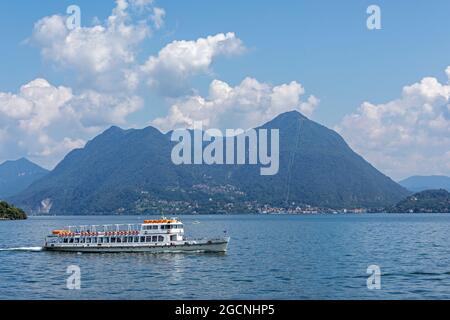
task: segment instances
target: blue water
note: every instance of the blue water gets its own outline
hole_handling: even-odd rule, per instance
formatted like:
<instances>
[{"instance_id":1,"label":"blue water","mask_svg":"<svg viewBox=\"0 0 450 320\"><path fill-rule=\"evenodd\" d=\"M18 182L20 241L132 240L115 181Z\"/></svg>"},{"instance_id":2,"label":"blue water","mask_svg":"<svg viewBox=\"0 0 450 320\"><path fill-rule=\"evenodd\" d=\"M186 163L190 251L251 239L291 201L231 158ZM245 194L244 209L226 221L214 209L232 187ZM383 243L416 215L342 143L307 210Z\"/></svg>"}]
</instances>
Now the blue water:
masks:
<instances>
[{"instance_id":1,"label":"blue water","mask_svg":"<svg viewBox=\"0 0 450 320\"><path fill-rule=\"evenodd\" d=\"M248 215L228 216L182 216L188 236L200 237L223 235L223 229L232 237L228 254L76 254L39 251L45 236L50 230L76 224L140 223L145 217L33 217L26 221L0 221L0 299L433 299L450 299L450 215L383 215L252 216ZM71 264L81 267L81 290L66 289L67 269ZM374 264L381 267L381 290L367 289L367 267Z\"/></svg>"}]
</instances>

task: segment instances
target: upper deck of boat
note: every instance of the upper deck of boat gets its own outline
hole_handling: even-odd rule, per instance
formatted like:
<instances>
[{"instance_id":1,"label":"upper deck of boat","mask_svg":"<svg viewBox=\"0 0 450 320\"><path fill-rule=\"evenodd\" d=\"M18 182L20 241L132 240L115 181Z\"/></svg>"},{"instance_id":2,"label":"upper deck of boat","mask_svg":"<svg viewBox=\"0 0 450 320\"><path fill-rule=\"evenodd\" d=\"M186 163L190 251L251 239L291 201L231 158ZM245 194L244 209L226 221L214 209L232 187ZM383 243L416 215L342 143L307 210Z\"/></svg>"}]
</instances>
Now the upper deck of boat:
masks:
<instances>
[{"instance_id":1,"label":"upper deck of boat","mask_svg":"<svg viewBox=\"0 0 450 320\"><path fill-rule=\"evenodd\" d=\"M162 218L164 219L150 220L146 220L141 224L121 224L99 225L71 226L67 226L66 228L59 230L53 230L51 235L62 237L101 235L132 235L154 233L184 233L182 222L174 218L170 219Z\"/></svg>"}]
</instances>

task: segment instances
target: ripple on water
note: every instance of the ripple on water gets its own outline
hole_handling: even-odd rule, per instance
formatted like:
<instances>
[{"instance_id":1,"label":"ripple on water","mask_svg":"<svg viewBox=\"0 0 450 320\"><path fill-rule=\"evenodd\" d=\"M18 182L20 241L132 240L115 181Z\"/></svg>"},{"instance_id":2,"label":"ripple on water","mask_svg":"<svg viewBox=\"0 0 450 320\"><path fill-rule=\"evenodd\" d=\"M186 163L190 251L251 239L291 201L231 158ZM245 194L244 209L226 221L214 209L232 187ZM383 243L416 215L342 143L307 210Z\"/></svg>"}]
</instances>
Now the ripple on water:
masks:
<instances>
[{"instance_id":1,"label":"ripple on water","mask_svg":"<svg viewBox=\"0 0 450 320\"><path fill-rule=\"evenodd\" d=\"M69 254L45 252L39 245L49 230L67 225L86 224L128 223L136 221L136 217L50 217L31 218L25 223L14 224L14 228L0 223L0 240L4 247L0 249L0 298L31 299L268 299L368 299L378 298L389 299L419 298L426 299L450 297L450 258L447 231L450 226L450 216L436 215L389 216L383 215L359 216L211 216L181 217L187 224L188 232L197 237L217 236L217 231L227 230L232 239L228 253L224 255L206 254L160 254ZM373 264L380 265L382 274L382 290L367 290L367 267ZM81 269L81 290L68 290L66 286L68 265L78 265Z\"/></svg>"}]
</instances>

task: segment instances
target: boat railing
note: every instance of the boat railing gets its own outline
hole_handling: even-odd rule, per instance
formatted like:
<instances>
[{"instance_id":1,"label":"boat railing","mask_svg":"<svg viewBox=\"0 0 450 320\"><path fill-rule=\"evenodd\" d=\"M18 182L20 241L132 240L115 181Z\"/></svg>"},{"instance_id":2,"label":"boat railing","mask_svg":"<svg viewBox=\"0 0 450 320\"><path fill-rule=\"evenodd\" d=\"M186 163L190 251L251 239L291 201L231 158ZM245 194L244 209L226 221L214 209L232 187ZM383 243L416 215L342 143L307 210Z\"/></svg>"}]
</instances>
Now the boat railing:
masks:
<instances>
[{"instance_id":1,"label":"boat railing","mask_svg":"<svg viewBox=\"0 0 450 320\"><path fill-rule=\"evenodd\" d=\"M107 225L94 225L72 226L67 226L66 229L70 232L76 233L87 232L95 233L96 232L108 232L131 231L140 231L142 225L138 224L109 224Z\"/></svg>"}]
</instances>

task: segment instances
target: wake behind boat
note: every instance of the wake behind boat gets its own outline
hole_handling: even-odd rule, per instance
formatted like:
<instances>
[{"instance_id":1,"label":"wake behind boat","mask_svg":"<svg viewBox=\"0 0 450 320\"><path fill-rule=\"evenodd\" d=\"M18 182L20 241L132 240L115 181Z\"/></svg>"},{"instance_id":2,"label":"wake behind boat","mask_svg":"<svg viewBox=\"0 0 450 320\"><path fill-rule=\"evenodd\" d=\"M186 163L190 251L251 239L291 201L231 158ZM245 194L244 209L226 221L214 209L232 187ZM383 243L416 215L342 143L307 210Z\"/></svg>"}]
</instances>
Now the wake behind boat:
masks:
<instances>
[{"instance_id":1,"label":"wake behind boat","mask_svg":"<svg viewBox=\"0 0 450 320\"><path fill-rule=\"evenodd\" d=\"M213 239L188 239L184 237L184 228L182 222L175 218L169 219L164 218L157 220L145 220L143 224L133 224L100 225L69 227L63 230L53 230L51 235L47 236L45 241L44 250L71 252L146 252L155 253L178 252L226 252L230 238L228 237Z\"/></svg>"}]
</instances>

